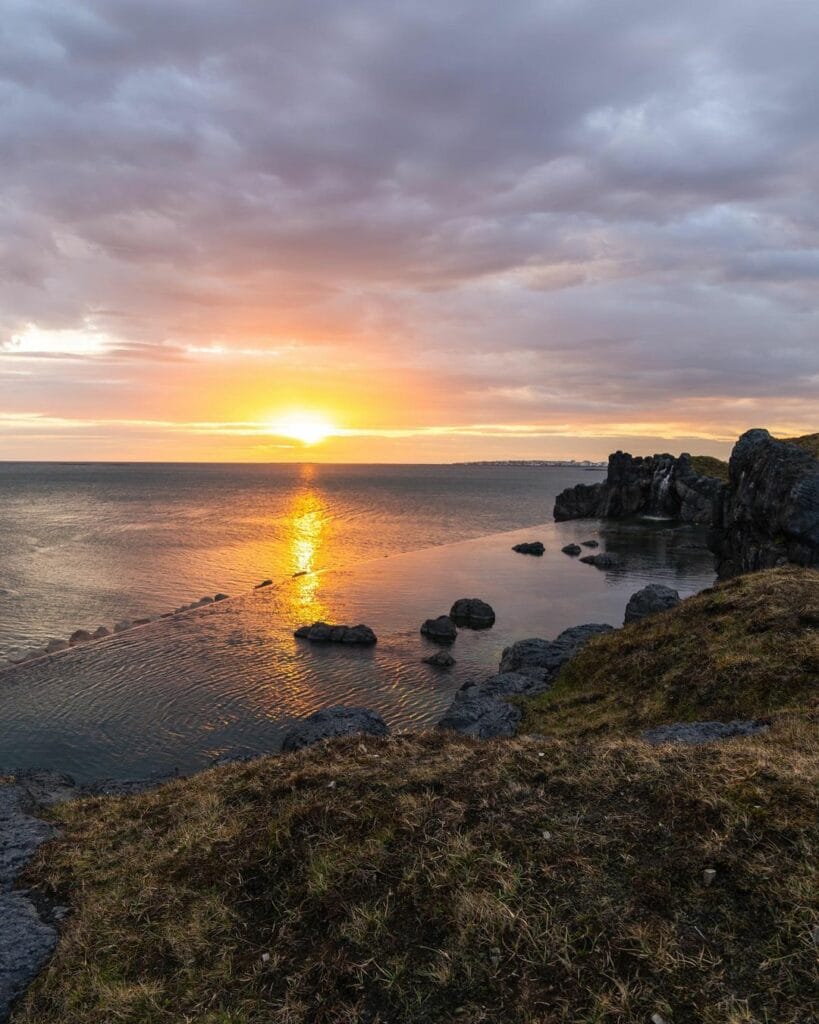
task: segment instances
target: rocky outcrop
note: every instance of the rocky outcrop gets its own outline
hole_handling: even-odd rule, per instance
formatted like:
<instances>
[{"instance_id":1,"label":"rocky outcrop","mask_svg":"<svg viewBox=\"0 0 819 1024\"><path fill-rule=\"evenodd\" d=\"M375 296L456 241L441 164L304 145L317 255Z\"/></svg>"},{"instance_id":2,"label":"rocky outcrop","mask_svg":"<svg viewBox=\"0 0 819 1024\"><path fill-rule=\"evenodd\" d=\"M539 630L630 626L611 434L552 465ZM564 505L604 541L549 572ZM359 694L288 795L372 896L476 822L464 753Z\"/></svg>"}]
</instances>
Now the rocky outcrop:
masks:
<instances>
[{"instance_id":1,"label":"rocky outcrop","mask_svg":"<svg viewBox=\"0 0 819 1024\"><path fill-rule=\"evenodd\" d=\"M489 604L478 598L461 598L454 602L450 611L449 616L457 626L478 630L489 628L495 623L495 612Z\"/></svg>"},{"instance_id":2,"label":"rocky outcrop","mask_svg":"<svg viewBox=\"0 0 819 1024\"><path fill-rule=\"evenodd\" d=\"M768 731L769 723L761 720L733 720L725 723L716 721L676 723L657 727L646 731L641 735L645 741L653 745L668 743L699 744L752 735Z\"/></svg>"},{"instance_id":3,"label":"rocky outcrop","mask_svg":"<svg viewBox=\"0 0 819 1024\"><path fill-rule=\"evenodd\" d=\"M819 567L819 461L810 452L790 443L776 440L766 430L754 429L743 434L734 447L729 463L729 484L724 492L712 538L720 578L791 563L812 567Z\"/></svg>"},{"instance_id":4,"label":"rocky outcrop","mask_svg":"<svg viewBox=\"0 0 819 1024\"><path fill-rule=\"evenodd\" d=\"M355 626L341 625L331 625L320 621L309 625L300 627L294 631L294 637L301 639L306 639L311 642L318 643L335 643L347 645L374 645L377 641L376 633L368 626L361 623Z\"/></svg>"},{"instance_id":5,"label":"rocky outcrop","mask_svg":"<svg viewBox=\"0 0 819 1024\"><path fill-rule=\"evenodd\" d=\"M624 624L639 621L651 615L668 610L680 603L680 596L678 591L662 584L649 584L633 594L627 603L624 620Z\"/></svg>"},{"instance_id":6,"label":"rocky outcrop","mask_svg":"<svg viewBox=\"0 0 819 1024\"><path fill-rule=\"evenodd\" d=\"M579 484L557 495L553 517L558 521L586 518L612 518L646 515L662 516L710 526L714 521L720 504L723 486L719 480L701 475L693 469L689 455L683 454L677 458L669 454L659 454L647 457L638 457L619 451L610 455L606 481L590 485Z\"/></svg>"},{"instance_id":7,"label":"rocky outcrop","mask_svg":"<svg viewBox=\"0 0 819 1024\"><path fill-rule=\"evenodd\" d=\"M379 713L366 708L337 706L321 710L299 721L285 734L281 748L283 752L291 753L323 741L340 737L361 734L377 736L386 736L390 730Z\"/></svg>"},{"instance_id":8,"label":"rocky outcrop","mask_svg":"<svg viewBox=\"0 0 819 1024\"><path fill-rule=\"evenodd\" d=\"M532 638L518 641L505 649L502 653L499 669L500 673L518 673L541 682L550 682L566 661L575 655L594 637L613 631L613 627L607 624L590 623L573 627L562 632L556 639L551 641L538 638Z\"/></svg>"}]
</instances>

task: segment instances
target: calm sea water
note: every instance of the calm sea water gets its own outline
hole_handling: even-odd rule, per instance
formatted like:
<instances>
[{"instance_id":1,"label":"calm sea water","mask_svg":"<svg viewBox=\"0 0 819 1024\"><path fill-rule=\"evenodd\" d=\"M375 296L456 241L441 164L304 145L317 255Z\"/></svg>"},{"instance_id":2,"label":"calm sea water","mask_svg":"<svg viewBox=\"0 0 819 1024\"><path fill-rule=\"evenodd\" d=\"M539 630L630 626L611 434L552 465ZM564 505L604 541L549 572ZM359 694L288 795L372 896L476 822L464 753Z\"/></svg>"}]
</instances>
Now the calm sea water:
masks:
<instances>
[{"instance_id":1,"label":"calm sea water","mask_svg":"<svg viewBox=\"0 0 819 1024\"><path fill-rule=\"evenodd\" d=\"M238 597L161 619L102 640L0 670L0 774L17 766L41 766L69 772L81 779L139 777L156 772L196 770L220 755L273 752L292 719L335 703L375 707L395 729L428 727L438 720L462 682L494 672L504 645L529 636L553 637L568 626L591 621L620 625L629 594L647 582L663 582L691 595L714 581L713 564L701 529L669 522L551 522L553 494L569 484L599 477L591 472L503 467L37 467L6 469L2 505L3 626L7 644L26 643L123 616L165 610L186 599L224 588ZM452 650L457 665L444 672L422 662L433 647L418 632L423 619L447 612L455 599L478 595L494 605L498 621L486 632L460 631ZM294 639L294 627L317 620L371 624L380 640L374 649L322 647ZM561 553L563 545L590 539L617 557L618 567L602 572ZM538 538L547 546L543 558L516 554L511 545ZM263 590L248 589L264 576L278 581Z\"/></svg>"},{"instance_id":2,"label":"calm sea water","mask_svg":"<svg viewBox=\"0 0 819 1024\"><path fill-rule=\"evenodd\" d=\"M349 565L389 553L414 550L548 520L555 495L567 485L601 479L602 472L517 467L433 466L86 464L0 463L0 661L56 638L67 638L73 631L166 612L205 595L242 593L264 578L280 579L293 573Z\"/></svg>"}]
</instances>

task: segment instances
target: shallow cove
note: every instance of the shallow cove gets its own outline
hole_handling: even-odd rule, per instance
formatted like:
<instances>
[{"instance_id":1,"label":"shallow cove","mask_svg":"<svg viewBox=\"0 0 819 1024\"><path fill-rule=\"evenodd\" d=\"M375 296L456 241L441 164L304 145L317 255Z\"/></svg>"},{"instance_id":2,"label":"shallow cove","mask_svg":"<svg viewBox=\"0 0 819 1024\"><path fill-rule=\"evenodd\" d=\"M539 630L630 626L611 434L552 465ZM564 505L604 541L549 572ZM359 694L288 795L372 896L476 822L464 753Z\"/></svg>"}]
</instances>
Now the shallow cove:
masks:
<instances>
[{"instance_id":1,"label":"shallow cove","mask_svg":"<svg viewBox=\"0 0 819 1024\"><path fill-rule=\"evenodd\" d=\"M18 766L39 766L69 772L79 780L138 777L157 772L196 770L223 753L254 754L276 750L290 720L334 703L364 705L378 710L393 728L421 728L435 723L463 681L494 672L503 646L527 636L551 637L570 625L593 621L621 625L628 596L647 582L667 583L687 596L713 583L714 572L702 529L669 523L575 521L549 524L365 562L353 567L306 575L0 672L0 773ZM478 632L462 629L450 650L458 663L447 672L422 663L422 658L438 649L418 634L423 619L448 612L455 598L478 595L493 605L498 618L493 629ZM376 648L361 649L314 645L293 638L294 627L317 620L370 625L380 638ZM561 553L561 546L593 538L621 561L618 568L602 571ZM538 538L547 546L542 558L512 552L514 543Z\"/></svg>"}]
</instances>

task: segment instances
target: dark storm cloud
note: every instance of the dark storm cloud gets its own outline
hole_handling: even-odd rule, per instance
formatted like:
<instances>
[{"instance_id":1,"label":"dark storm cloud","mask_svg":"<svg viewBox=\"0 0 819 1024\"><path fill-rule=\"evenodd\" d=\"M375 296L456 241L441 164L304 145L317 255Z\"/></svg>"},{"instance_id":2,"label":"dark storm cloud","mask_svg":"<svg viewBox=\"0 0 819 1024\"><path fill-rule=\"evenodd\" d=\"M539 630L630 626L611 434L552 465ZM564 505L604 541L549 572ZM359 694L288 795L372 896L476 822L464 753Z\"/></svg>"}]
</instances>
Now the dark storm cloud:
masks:
<instances>
[{"instance_id":1,"label":"dark storm cloud","mask_svg":"<svg viewBox=\"0 0 819 1024\"><path fill-rule=\"evenodd\" d=\"M301 324L304 339L375 352L387 363L423 366L432 353L447 351L450 377L505 413L542 395L570 411L594 402L613 411L666 395L816 396L819 353L815 297L819 274L819 141L817 137L819 5L810 0L730 0L661 5L654 0L525 0L505 7L483 0L411 3L237 0L5 0L0 50L0 347L32 323L46 330L91 327L117 339L100 363L101 379L111 378L111 362L177 359L180 345L227 337L274 346Z\"/></svg>"}]
</instances>

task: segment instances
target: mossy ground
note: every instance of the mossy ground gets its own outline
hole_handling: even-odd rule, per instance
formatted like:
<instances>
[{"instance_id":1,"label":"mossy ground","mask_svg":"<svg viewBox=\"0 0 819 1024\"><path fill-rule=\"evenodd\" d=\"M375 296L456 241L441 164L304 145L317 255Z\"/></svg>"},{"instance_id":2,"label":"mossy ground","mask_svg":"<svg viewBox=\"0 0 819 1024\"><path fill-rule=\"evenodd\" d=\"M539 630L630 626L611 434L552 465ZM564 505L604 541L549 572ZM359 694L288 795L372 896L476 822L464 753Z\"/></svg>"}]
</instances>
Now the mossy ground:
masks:
<instances>
[{"instance_id":1,"label":"mossy ground","mask_svg":"<svg viewBox=\"0 0 819 1024\"><path fill-rule=\"evenodd\" d=\"M222 767L133 798L87 800L56 809L62 836L42 850L26 881L73 908L54 959L18 1009L14 1024L323 1024L496 1024L630 1024L659 1014L671 1024L803 1024L817 1018L815 928L818 923L816 727L809 710L817 668L817 573L778 570L732 581L655 620L597 640L562 678L553 699L534 705L528 724L550 734L484 744L437 734L337 742L295 754ZM697 748L653 747L623 733L663 718L773 714L770 733ZM707 868L717 870L712 886L703 884Z\"/></svg>"}]
</instances>

